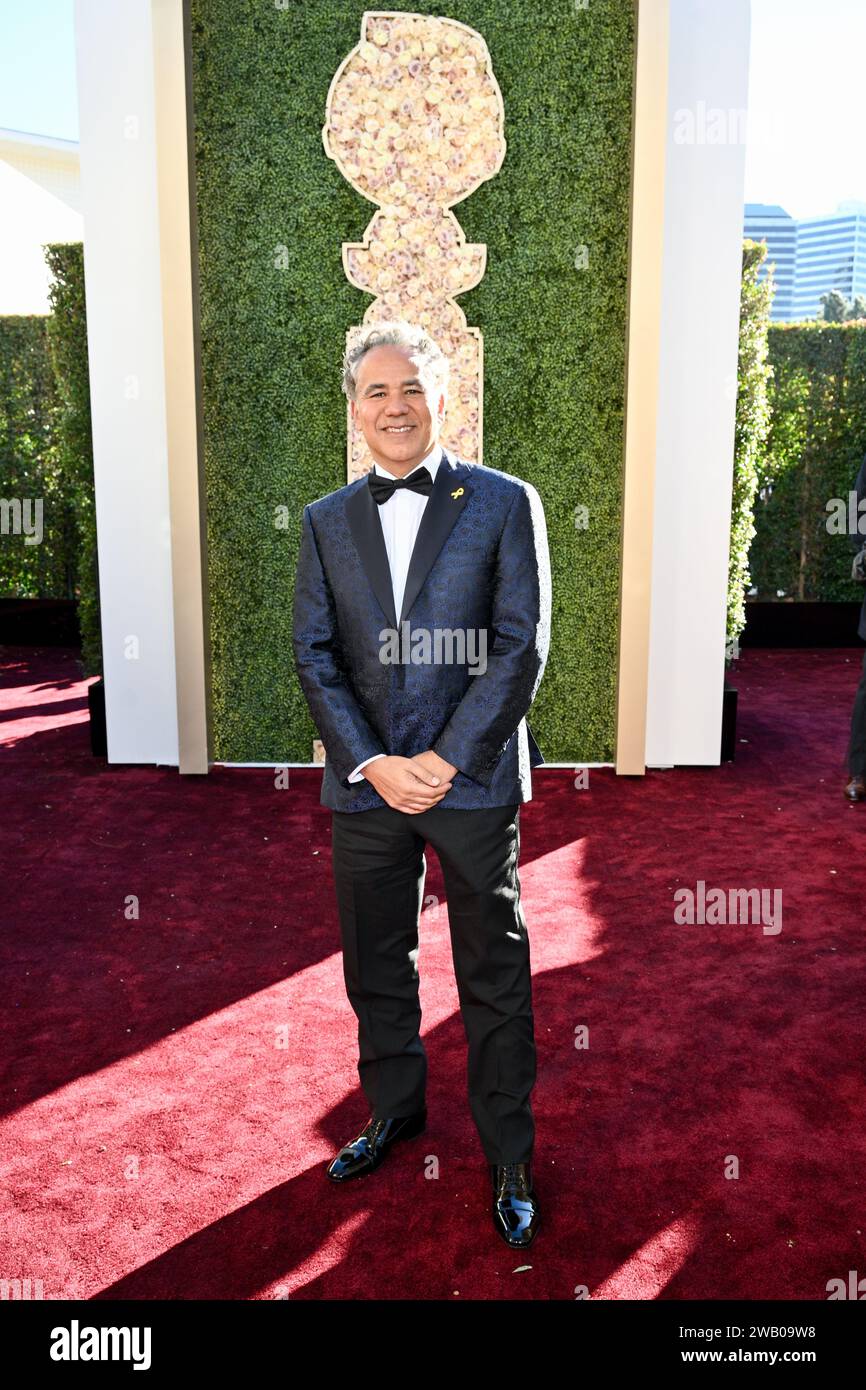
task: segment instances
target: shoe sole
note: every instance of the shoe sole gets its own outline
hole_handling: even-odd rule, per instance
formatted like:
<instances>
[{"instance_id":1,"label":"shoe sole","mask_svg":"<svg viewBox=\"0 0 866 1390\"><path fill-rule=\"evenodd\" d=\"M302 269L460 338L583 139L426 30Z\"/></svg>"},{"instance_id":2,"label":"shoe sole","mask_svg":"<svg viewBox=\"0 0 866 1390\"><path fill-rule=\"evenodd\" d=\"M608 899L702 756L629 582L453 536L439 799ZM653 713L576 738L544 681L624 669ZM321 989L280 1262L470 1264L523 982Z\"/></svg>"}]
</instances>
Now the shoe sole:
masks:
<instances>
[{"instance_id":1,"label":"shoe sole","mask_svg":"<svg viewBox=\"0 0 866 1390\"><path fill-rule=\"evenodd\" d=\"M371 1176L377 1172L387 1160L391 1150L389 1147L388 1153L374 1166L363 1168L353 1173L339 1177L332 1176L329 1170L325 1169L325 1175L327 1179L336 1185L346 1182L352 1181ZM410 1142L414 1139L421 1137L427 1130L426 1123L423 1128L411 1135L405 1136L401 1135L396 1137L392 1142L391 1149L400 1142Z\"/></svg>"}]
</instances>

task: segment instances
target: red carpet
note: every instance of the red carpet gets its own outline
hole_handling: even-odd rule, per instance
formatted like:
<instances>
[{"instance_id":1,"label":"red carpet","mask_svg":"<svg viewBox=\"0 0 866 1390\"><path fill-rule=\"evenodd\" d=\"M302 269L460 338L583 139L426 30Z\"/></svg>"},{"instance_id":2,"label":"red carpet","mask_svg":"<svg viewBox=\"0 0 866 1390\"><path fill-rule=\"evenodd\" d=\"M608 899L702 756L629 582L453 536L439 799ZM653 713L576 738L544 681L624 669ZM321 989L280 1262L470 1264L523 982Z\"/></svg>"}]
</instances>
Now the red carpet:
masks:
<instances>
[{"instance_id":1,"label":"red carpet","mask_svg":"<svg viewBox=\"0 0 866 1390\"><path fill-rule=\"evenodd\" d=\"M443 905L424 914L420 962L430 1076L428 1130L368 1179L335 1190L322 1167L368 1118L355 1067L355 1020L344 995L330 867L330 814L318 804L320 772L291 770L289 790L274 790L271 770L216 769L208 778L180 777L174 769L107 765L89 754L86 692L71 651L0 648L0 794L4 892L1 1278L41 1279L45 1298L567 1299L582 1285L600 1299L825 1299L827 1280L866 1270L866 1116L863 899L866 804L849 807L842 796L849 717L862 651L745 651L739 663L738 760L719 769L657 771L635 780L592 769L589 790L576 791L569 771L536 772L535 799L522 810L521 882L531 943L538 1061L535 1172L545 1225L525 1257L510 1253L489 1222L489 1179L466 1099L466 1058ZM782 931L772 936L759 923L677 925L673 891L701 880L714 887L783 890ZM426 894L442 897L438 860L429 851ZM589 1049L573 1045L585 1024Z\"/></svg>"}]
</instances>

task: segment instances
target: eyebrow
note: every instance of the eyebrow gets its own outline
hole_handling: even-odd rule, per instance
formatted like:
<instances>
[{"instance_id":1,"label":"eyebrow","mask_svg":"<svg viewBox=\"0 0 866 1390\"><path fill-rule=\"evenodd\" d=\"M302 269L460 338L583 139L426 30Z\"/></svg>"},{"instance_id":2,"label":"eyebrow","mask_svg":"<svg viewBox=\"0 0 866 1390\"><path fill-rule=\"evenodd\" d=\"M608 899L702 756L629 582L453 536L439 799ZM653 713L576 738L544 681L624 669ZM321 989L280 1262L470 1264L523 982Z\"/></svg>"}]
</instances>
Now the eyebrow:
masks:
<instances>
[{"instance_id":1,"label":"eyebrow","mask_svg":"<svg viewBox=\"0 0 866 1390\"><path fill-rule=\"evenodd\" d=\"M365 396L370 390L381 389L385 389L388 383L370 383L365 389L363 393ZM421 386L422 384L419 378L413 377L414 378L404 380L401 384L405 386L412 384Z\"/></svg>"}]
</instances>

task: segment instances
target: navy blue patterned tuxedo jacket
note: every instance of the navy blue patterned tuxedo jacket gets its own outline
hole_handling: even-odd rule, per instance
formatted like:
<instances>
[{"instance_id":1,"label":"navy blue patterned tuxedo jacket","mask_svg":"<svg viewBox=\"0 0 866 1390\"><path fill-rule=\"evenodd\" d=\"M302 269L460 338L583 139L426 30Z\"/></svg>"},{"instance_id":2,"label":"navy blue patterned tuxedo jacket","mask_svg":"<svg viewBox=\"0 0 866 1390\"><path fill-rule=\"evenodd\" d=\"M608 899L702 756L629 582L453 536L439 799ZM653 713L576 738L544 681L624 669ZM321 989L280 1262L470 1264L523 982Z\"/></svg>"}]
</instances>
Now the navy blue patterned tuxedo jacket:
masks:
<instances>
[{"instance_id":1,"label":"navy blue patterned tuxedo jacket","mask_svg":"<svg viewBox=\"0 0 866 1390\"><path fill-rule=\"evenodd\" d=\"M466 462L444 450L414 544L398 626L389 563L378 509L365 476L305 506L295 589L293 642L297 674L327 754L320 803L339 811L360 811L387 804L366 779L351 784L347 778L362 761L378 753L411 757L431 748L458 769L441 808L477 809L531 799L531 767L545 762L525 720L539 685L548 656L551 614L551 581L545 516L535 487L501 471ZM439 647L438 659L410 660L419 631L474 631L476 644L486 639L486 670L477 661L481 646ZM388 630L409 636L396 659L383 660Z\"/></svg>"}]
</instances>

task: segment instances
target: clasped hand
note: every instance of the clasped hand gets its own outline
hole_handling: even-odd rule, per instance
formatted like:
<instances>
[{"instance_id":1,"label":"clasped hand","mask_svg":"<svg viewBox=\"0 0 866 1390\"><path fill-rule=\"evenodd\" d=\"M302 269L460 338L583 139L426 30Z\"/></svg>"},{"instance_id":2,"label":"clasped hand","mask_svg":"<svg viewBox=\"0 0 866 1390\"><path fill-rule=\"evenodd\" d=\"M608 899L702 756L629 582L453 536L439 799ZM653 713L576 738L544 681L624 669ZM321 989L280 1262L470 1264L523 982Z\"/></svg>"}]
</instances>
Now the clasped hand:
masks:
<instances>
[{"instance_id":1,"label":"clasped hand","mask_svg":"<svg viewBox=\"0 0 866 1390\"><path fill-rule=\"evenodd\" d=\"M393 755L378 758L364 769L364 775L390 807L412 814L423 812L438 804L451 788L453 777L458 770L431 749L411 758Z\"/></svg>"}]
</instances>

